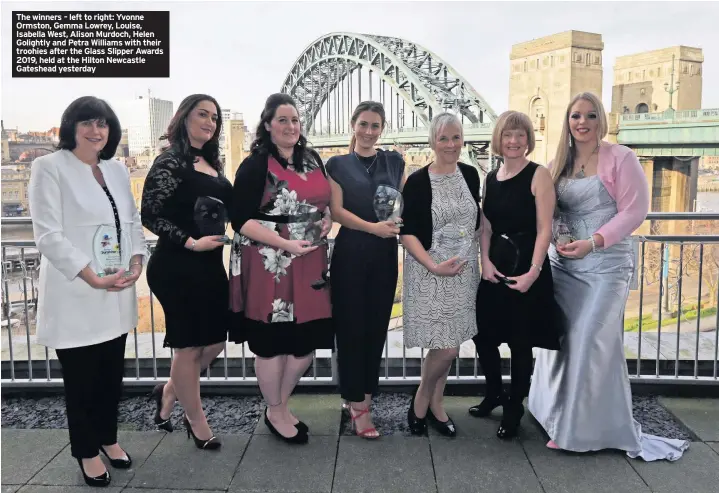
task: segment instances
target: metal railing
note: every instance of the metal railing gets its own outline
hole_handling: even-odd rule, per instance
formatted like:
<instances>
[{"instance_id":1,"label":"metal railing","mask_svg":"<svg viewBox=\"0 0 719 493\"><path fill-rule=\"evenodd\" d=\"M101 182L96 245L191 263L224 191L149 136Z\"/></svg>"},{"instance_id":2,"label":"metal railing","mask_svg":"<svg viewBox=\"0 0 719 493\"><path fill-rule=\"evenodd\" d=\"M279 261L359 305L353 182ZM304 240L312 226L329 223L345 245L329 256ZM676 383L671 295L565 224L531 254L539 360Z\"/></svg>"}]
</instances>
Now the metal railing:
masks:
<instances>
[{"instance_id":1,"label":"metal railing","mask_svg":"<svg viewBox=\"0 0 719 493\"><path fill-rule=\"evenodd\" d=\"M635 237L638 243L637 273L638 285L630 294L625 315L625 351L630 380L643 383L672 383L718 384L719 316L719 234L719 213L651 213L647 219L653 233L663 233L661 225L671 225L675 231L681 228L679 221L691 221L686 228L691 234L651 234ZM32 240L2 240L2 387L62 386L61 371L54 351L35 343L34 315L38 297L39 254ZM161 345L163 330L154 296L148 287L146 295L139 298L148 315L147 326L142 326L143 321L131 332L127 342L125 384L147 386L168 378L174 351ZM418 384L425 350L404 348L400 315L390 319L380 374L380 385ZM246 344L238 345L226 343L224 351L201 379L203 385L255 385L253 357ZM338 379L335 352L328 350L317 350L314 355L311 367L301 381L302 385L337 385ZM472 341L466 341L452 366L448 383L478 383L483 381ZM29 218L2 218L2 226L31 224ZM508 351L503 350L505 376L509 374L510 361ZM395 301L402 298L400 286ZM398 260L403 264L403 251ZM400 310L401 300L394 308Z\"/></svg>"},{"instance_id":2,"label":"metal railing","mask_svg":"<svg viewBox=\"0 0 719 493\"><path fill-rule=\"evenodd\" d=\"M688 122L706 122L717 121L719 118L719 109L698 109L694 110L683 110L679 111L671 110L665 110L664 112L646 113L629 113L620 115L620 122L640 122L645 121L671 123Z\"/></svg>"}]
</instances>

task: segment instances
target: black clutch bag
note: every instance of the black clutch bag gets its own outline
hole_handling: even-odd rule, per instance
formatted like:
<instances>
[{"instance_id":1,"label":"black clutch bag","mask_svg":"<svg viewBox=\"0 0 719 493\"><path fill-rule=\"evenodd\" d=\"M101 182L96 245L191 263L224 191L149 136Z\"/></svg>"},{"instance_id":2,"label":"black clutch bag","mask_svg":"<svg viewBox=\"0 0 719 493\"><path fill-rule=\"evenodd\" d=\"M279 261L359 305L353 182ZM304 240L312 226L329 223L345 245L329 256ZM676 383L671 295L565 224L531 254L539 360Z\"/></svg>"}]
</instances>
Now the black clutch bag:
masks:
<instances>
[{"instance_id":1,"label":"black clutch bag","mask_svg":"<svg viewBox=\"0 0 719 493\"><path fill-rule=\"evenodd\" d=\"M532 235L524 233L518 233L516 234L493 234L490 243L489 258L497 270L508 277L514 277L525 273L531 264L531 257L534 243Z\"/></svg>"}]
</instances>

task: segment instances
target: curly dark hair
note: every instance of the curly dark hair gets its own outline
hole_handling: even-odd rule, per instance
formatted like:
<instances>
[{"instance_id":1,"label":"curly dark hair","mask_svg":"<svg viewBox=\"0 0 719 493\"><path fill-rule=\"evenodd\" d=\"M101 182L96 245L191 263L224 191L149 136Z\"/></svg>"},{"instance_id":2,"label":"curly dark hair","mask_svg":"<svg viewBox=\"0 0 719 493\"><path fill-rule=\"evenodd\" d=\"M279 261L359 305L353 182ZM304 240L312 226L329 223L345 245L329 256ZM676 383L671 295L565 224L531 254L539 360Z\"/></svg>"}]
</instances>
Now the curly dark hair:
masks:
<instances>
[{"instance_id":1,"label":"curly dark hair","mask_svg":"<svg viewBox=\"0 0 719 493\"><path fill-rule=\"evenodd\" d=\"M168 141L169 145L163 148L163 151L171 148L188 157L192 156L190 150L191 146L185 122L192 110L202 101L208 101L214 104L217 110L217 123L215 131L211 139L204 144L202 148L202 156L218 173L222 173L223 166L219 158L219 138L222 128L222 116L221 109L215 98L205 94L194 94L185 98L180 104L168 127L166 133L159 139Z\"/></svg>"},{"instance_id":2,"label":"curly dark hair","mask_svg":"<svg viewBox=\"0 0 719 493\"><path fill-rule=\"evenodd\" d=\"M286 166L286 161L280 156L276 145L272 142L270 132L266 129L265 124L269 125L275 114L278 107L284 105L290 105L297 110L297 106L294 100L290 95L283 93L275 93L268 97L261 115L256 131L256 137L251 146L251 153L256 154L271 154L276 158L281 165ZM304 160L307 153L307 140L301 132L298 141L295 145L293 153L293 166L298 173L307 172Z\"/></svg>"}]
</instances>

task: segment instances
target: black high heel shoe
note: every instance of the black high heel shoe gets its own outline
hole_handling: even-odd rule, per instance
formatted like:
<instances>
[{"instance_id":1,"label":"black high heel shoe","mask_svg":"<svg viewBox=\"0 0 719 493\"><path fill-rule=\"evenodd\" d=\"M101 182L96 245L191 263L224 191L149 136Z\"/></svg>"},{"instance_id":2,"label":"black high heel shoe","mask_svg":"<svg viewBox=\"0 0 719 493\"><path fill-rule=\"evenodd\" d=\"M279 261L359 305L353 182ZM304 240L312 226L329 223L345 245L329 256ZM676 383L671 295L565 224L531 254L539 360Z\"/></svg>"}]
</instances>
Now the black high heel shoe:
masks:
<instances>
[{"instance_id":1,"label":"black high heel shoe","mask_svg":"<svg viewBox=\"0 0 719 493\"><path fill-rule=\"evenodd\" d=\"M109 456L101 445L100 449L103 454L107 457L112 467L119 469L129 469L132 465L132 460L129 454L126 451L125 454L126 458L114 459Z\"/></svg>"},{"instance_id":2,"label":"black high heel shoe","mask_svg":"<svg viewBox=\"0 0 719 493\"><path fill-rule=\"evenodd\" d=\"M202 440L196 437L193 431L186 414L183 417L183 422L185 427L186 427L188 439L192 437L196 447L203 450L215 450L221 448L221 443L217 437L213 435L213 436L206 440Z\"/></svg>"},{"instance_id":3,"label":"black high heel shoe","mask_svg":"<svg viewBox=\"0 0 719 493\"><path fill-rule=\"evenodd\" d=\"M497 432L497 436L502 439L509 439L516 436L520 425L521 418L523 417L525 410L522 403L516 404L510 400L504 407L503 417Z\"/></svg>"},{"instance_id":4,"label":"black high heel shoe","mask_svg":"<svg viewBox=\"0 0 719 493\"><path fill-rule=\"evenodd\" d=\"M101 475L96 477L91 477L86 474L83 466L82 459L77 459L80 468L83 475L84 480L87 485L93 487L106 487L110 484L111 480L110 475L108 471Z\"/></svg>"},{"instance_id":5,"label":"black high heel shoe","mask_svg":"<svg viewBox=\"0 0 719 493\"><path fill-rule=\"evenodd\" d=\"M296 444L304 444L308 443L308 435L306 432L302 432L298 427L299 423L294 427L297 429L298 433L291 437L286 437L279 432L272 424L269 419L267 415L268 410L266 407L264 415L264 422L272 434L278 437L287 443Z\"/></svg>"},{"instance_id":6,"label":"black high heel shoe","mask_svg":"<svg viewBox=\"0 0 719 493\"><path fill-rule=\"evenodd\" d=\"M308 434L309 429L307 425L303 422L299 420L298 419L298 423L294 425L297 430L301 433Z\"/></svg>"},{"instance_id":7,"label":"black high heel shoe","mask_svg":"<svg viewBox=\"0 0 719 493\"><path fill-rule=\"evenodd\" d=\"M435 429L443 435L450 437L456 437L456 426L452 420L448 415L448 421L440 421L433 413L428 406L427 417Z\"/></svg>"},{"instance_id":8,"label":"black high heel shoe","mask_svg":"<svg viewBox=\"0 0 719 493\"><path fill-rule=\"evenodd\" d=\"M408 413L408 423L410 430L413 435L421 435L426 433L427 429L427 417L421 418L417 417L414 411L414 407L416 392L415 392L410 403Z\"/></svg>"},{"instance_id":9,"label":"black high heel shoe","mask_svg":"<svg viewBox=\"0 0 719 493\"><path fill-rule=\"evenodd\" d=\"M169 432L173 432L174 429L172 424L171 417L165 419L161 418L162 400L165 384L160 384L154 387L147 400L156 400L156 412L154 418L154 423L156 424L157 428Z\"/></svg>"},{"instance_id":10,"label":"black high heel shoe","mask_svg":"<svg viewBox=\"0 0 719 493\"><path fill-rule=\"evenodd\" d=\"M493 396L486 395L480 404L470 407L468 413L474 417L488 417L494 409L507 403L508 397L505 392L501 392L499 395Z\"/></svg>"}]
</instances>

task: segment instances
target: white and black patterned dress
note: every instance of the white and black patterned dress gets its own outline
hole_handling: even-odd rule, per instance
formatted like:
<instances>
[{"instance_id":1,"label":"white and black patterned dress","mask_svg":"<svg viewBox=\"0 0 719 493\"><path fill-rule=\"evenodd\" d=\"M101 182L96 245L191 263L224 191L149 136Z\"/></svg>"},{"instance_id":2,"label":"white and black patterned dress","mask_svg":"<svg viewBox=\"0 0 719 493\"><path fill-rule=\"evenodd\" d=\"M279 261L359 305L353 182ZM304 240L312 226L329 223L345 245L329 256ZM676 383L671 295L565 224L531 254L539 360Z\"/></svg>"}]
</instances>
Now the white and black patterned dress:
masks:
<instances>
[{"instance_id":1,"label":"white and black patterned dress","mask_svg":"<svg viewBox=\"0 0 719 493\"><path fill-rule=\"evenodd\" d=\"M405 346L409 348L444 349L457 347L477 334L475 300L480 277L478 261L478 242L473 240L467 257L470 259L462 273L453 277L440 277L431 273L410 255L406 256L404 268L404 286L403 317ZM431 214L432 218L432 245L428 253L437 264L456 255L447 245L453 242L439 240L456 235L460 228L473 237L477 221L478 207L461 172L458 168L454 173L445 175L429 173L432 192Z\"/></svg>"}]
</instances>

